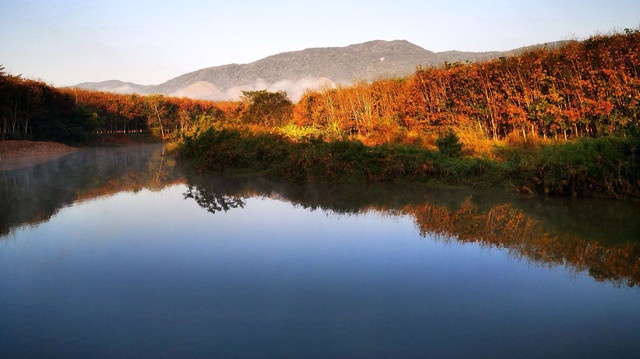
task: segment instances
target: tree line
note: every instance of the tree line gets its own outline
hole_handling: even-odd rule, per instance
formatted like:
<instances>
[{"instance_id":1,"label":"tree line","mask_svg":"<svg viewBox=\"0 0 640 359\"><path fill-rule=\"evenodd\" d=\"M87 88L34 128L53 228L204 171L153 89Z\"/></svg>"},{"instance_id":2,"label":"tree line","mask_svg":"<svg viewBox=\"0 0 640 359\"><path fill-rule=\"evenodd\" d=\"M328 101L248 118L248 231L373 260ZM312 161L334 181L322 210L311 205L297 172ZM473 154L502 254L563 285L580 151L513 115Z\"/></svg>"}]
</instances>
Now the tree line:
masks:
<instances>
[{"instance_id":1,"label":"tree line","mask_svg":"<svg viewBox=\"0 0 640 359\"><path fill-rule=\"evenodd\" d=\"M320 128L327 133L355 136L371 143L381 143L397 137L404 139L412 132L420 135L449 128L482 139L500 140L512 136L526 138L575 138L619 134L639 124L640 106L640 31L627 29L624 33L594 36L584 41L572 41L559 48L537 48L517 56L505 57L481 63L452 63L442 67L418 68L412 76L307 92L296 106L293 119L298 126L310 126Z\"/></svg>"},{"instance_id":2,"label":"tree line","mask_svg":"<svg viewBox=\"0 0 640 359\"><path fill-rule=\"evenodd\" d=\"M241 101L212 101L184 98L169 97L158 94L144 96L136 94L119 94L75 88L56 88L40 81L25 79L18 75L7 74L0 65L0 140L20 139L37 140L51 140L69 143L89 143L95 135L119 133L123 134L144 132L166 141L180 141L217 124L233 125L246 124L266 128L280 124L291 117L293 104L284 92L271 93L265 90L244 92Z\"/></svg>"},{"instance_id":3,"label":"tree line","mask_svg":"<svg viewBox=\"0 0 640 359\"><path fill-rule=\"evenodd\" d=\"M164 140L179 140L186 136L195 134L199 129L228 118L237 110L238 104L230 102L214 102L194 99L166 97L162 95L143 96L135 94L118 94L74 88L56 88L41 81L25 79L18 75L10 75L0 65L0 140L20 139L37 140L50 140L68 143L86 143L91 141L93 136L108 133L129 133L146 132Z\"/></svg>"},{"instance_id":4,"label":"tree line","mask_svg":"<svg viewBox=\"0 0 640 359\"><path fill-rule=\"evenodd\" d=\"M74 104L73 99L62 91L37 80L24 79L19 75L11 75L5 72L4 67L0 66L0 140L11 139L26 139L53 140L65 142L74 142L84 140L91 129L91 124L82 110Z\"/></svg>"},{"instance_id":5,"label":"tree line","mask_svg":"<svg viewBox=\"0 0 640 359\"><path fill-rule=\"evenodd\" d=\"M185 98L166 97L158 94L143 96L136 94L118 94L85 90L74 88L61 90L66 94L73 97L78 107L82 108L90 117L94 133L124 133L147 132L163 140L173 141L180 140L187 136L195 134L198 130L218 121L228 118L235 109L237 105L231 102L216 102Z\"/></svg>"}]
</instances>

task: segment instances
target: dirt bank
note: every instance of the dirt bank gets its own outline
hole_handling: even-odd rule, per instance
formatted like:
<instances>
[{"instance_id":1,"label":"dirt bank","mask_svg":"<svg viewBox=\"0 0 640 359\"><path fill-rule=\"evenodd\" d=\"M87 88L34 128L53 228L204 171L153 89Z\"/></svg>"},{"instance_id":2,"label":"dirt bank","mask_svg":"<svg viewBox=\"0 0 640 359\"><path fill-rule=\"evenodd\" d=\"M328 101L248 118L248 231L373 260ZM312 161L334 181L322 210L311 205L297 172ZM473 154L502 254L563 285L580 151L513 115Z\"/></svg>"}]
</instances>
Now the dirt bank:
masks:
<instances>
[{"instance_id":1,"label":"dirt bank","mask_svg":"<svg viewBox=\"0 0 640 359\"><path fill-rule=\"evenodd\" d=\"M60 143L54 142L24 141L0 141L0 170L9 170L46 162L64 155L78 150L77 148L71 147Z\"/></svg>"}]
</instances>

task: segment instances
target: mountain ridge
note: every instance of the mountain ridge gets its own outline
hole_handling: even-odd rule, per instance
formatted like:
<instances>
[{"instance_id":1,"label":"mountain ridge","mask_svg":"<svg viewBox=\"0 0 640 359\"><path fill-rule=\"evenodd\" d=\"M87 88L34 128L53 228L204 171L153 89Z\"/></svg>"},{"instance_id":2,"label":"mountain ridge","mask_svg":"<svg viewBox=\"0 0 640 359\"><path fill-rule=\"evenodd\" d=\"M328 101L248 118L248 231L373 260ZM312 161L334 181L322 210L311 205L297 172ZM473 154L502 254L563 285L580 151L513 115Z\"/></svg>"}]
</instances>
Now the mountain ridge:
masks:
<instances>
[{"instance_id":1,"label":"mountain ridge","mask_svg":"<svg viewBox=\"0 0 640 359\"><path fill-rule=\"evenodd\" d=\"M514 55L537 47L548 46L552 47L559 46L567 41L560 41L524 47L506 51L471 52L453 51L435 52L425 49L406 40L374 40L342 47L319 47L281 53L269 56L247 64L228 64L204 68L183 74L156 85L143 85L117 80L111 80L99 82L83 82L74 87L108 92L149 94L157 93L169 96L198 98L212 100L236 100L240 98L242 91L266 89L272 91L286 91L293 100L297 101L305 89L312 89L324 86L333 86L361 81L371 81L382 78L408 76L419 66L438 66L448 62L484 61L504 56Z\"/></svg>"}]
</instances>

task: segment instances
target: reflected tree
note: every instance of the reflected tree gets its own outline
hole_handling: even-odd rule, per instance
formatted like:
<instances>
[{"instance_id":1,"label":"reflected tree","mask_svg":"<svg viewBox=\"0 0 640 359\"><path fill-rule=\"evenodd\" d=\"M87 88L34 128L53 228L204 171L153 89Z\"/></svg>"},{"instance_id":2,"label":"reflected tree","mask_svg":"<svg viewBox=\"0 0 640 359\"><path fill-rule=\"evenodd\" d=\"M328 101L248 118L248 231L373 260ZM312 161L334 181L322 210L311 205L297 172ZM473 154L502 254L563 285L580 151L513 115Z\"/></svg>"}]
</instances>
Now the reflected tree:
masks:
<instances>
[{"instance_id":1,"label":"reflected tree","mask_svg":"<svg viewBox=\"0 0 640 359\"><path fill-rule=\"evenodd\" d=\"M226 212L231 209L240 208L244 208L246 203L244 197L235 195L231 196L225 195L199 187L189 185L186 192L183 194L185 199L194 199L199 206L214 214L222 211Z\"/></svg>"},{"instance_id":2,"label":"reflected tree","mask_svg":"<svg viewBox=\"0 0 640 359\"><path fill-rule=\"evenodd\" d=\"M480 245L504 249L515 258L522 258L528 261L549 266L563 265L575 272L586 272L597 281L609 281L619 285L636 286L640 285L640 242L630 241L608 245L596 240L589 240L569 232L550 231L541 220L527 214L508 203L495 205L487 210L482 210L469 196L456 210L430 203L407 206L401 212L411 215L423 236L432 235L438 238L466 243L476 243Z\"/></svg>"},{"instance_id":3,"label":"reflected tree","mask_svg":"<svg viewBox=\"0 0 640 359\"><path fill-rule=\"evenodd\" d=\"M127 191L136 192L145 189L157 191L169 185L183 182L179 172L174 170L176 164L174 158L165 154L162 146L155 145L135 146L137 147L105 148L79 151L51 161L0 172L0 237L11 232L15 228L27 224L36 224L47 220L61 208L78 201L83 201Z\"/></svg>"}]
</instances>

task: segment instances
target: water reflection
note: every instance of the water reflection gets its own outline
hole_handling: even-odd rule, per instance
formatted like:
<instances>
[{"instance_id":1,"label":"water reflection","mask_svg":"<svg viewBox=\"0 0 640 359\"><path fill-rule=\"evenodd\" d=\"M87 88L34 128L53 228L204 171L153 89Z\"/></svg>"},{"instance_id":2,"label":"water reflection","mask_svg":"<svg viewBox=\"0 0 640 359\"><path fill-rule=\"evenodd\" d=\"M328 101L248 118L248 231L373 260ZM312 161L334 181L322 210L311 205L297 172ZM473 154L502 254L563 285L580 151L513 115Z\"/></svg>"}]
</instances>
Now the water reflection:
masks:
<instances>
[{"instance_id":1,"label":"water reflection","mask_svg":"<svg viewBox=\"0 0 640 359\"><path fill-rule=\"evenodd\" d=\"M137 192L142 189L160 190L169 184L181 182L180 176L175 170L175 160L170 156L166 156L162 146L156 145L132 146L130 147L89 149L70 154L56 160L7 171L0 171L0 235L5 235L18 226L28 224L33 225L47 220L57 213L59 209L75 202L88 200L125 191Z\"/></svg>"},{"instance_id":2,"label":"water reflection","mask_svg":"<svg viewBox=\"0 0 640 359\"><path fill-rule=\"evenodd\" d=\"M589 275L600 281L607 280L630 286L638 285L640 278L640 242L633 240L615 243L610 243L587 239L569 231L559 231L548 228L544 221L527 214L508 203L496 206L484 211L480 210L478 205L473 202L471 198L467 198L456 211L447 208L430 204L405 208L406 213L411 214L422 233L435 233L454 237L457 241L478 243L508 250L511 255L534 262L550 265L565 265L577 272L588 271Z\"/></svg>"},{"instance_id":3,"label":"water reflection","mask_svg":"<svg viewBox=\"0 0 640 359\"><path fill-rule=\"evenodd\" d=\"M279 199L310 210L322 210L337 214L360 213L371 211L412 218L421 235L504 249L514 257L549 266L566 266L576 272L586 272L596 280L613 282L620 285L637 286L640 282L640 211L638 204L608 201L565 199L525 198L497 191L446 190L413 184L337 185L295 184L246 175L240 176L194 173L181 168L173 157L166 155L161 146L151 145L129 148L95 149L71 154L60 159L31 167L0 172L0 235L5 236L19 226L36 224L49 219L61 208L77 201L86 201L124 191L137 192L144 188L156 191L173 184L185 184L184 197L213 214L246 208L247 198L264 197Z\"/></svg>"},{"instance_id":4,"label":"water reflection","mask_svg":"<svg viewBox=\"0 0 640 359\"><path fill-rule=\"evenodd\" d=\"M190 184L184 194L185 199L189 198L195 200L198 205L206 209L209 213L214 213L222 211L226 212L231 209L236 208L243 208L246 202L244 197L235 195L233 196L229 196L213 192L209 192L207 189L195 187Z\"/></svg>"},{"instance_id":5,"label":"water reflection","mask_svg":"<svg viewBox=\"0 0 640 359\"><path fill-rule=\"evenodd\" d=\"M640 244L638 237L637 208L636 204L589 200L558 201L541 198L531 199L503 193L434 189L419 185L317 185L284 183L251 176L233 177L218 175L207 176L192 174L186 176L190 186L184 198L193 198L202 207L213 213L243 207L246 198L258 196L281 199L312 210L318 208L336 213L358 213L373 211L412 217L422 236L435 237L445 241L453 240L504 249L514 257L549 266L564 265L577 273L585 271L597 281L610 281L620 285L635 286L640 284ZM576 216L567 216L567 207L576 212ZM598 216L600 221L583 220ZM611 223L615 223L615 232L611 228Z\"/></svg>"}]
</instances>

